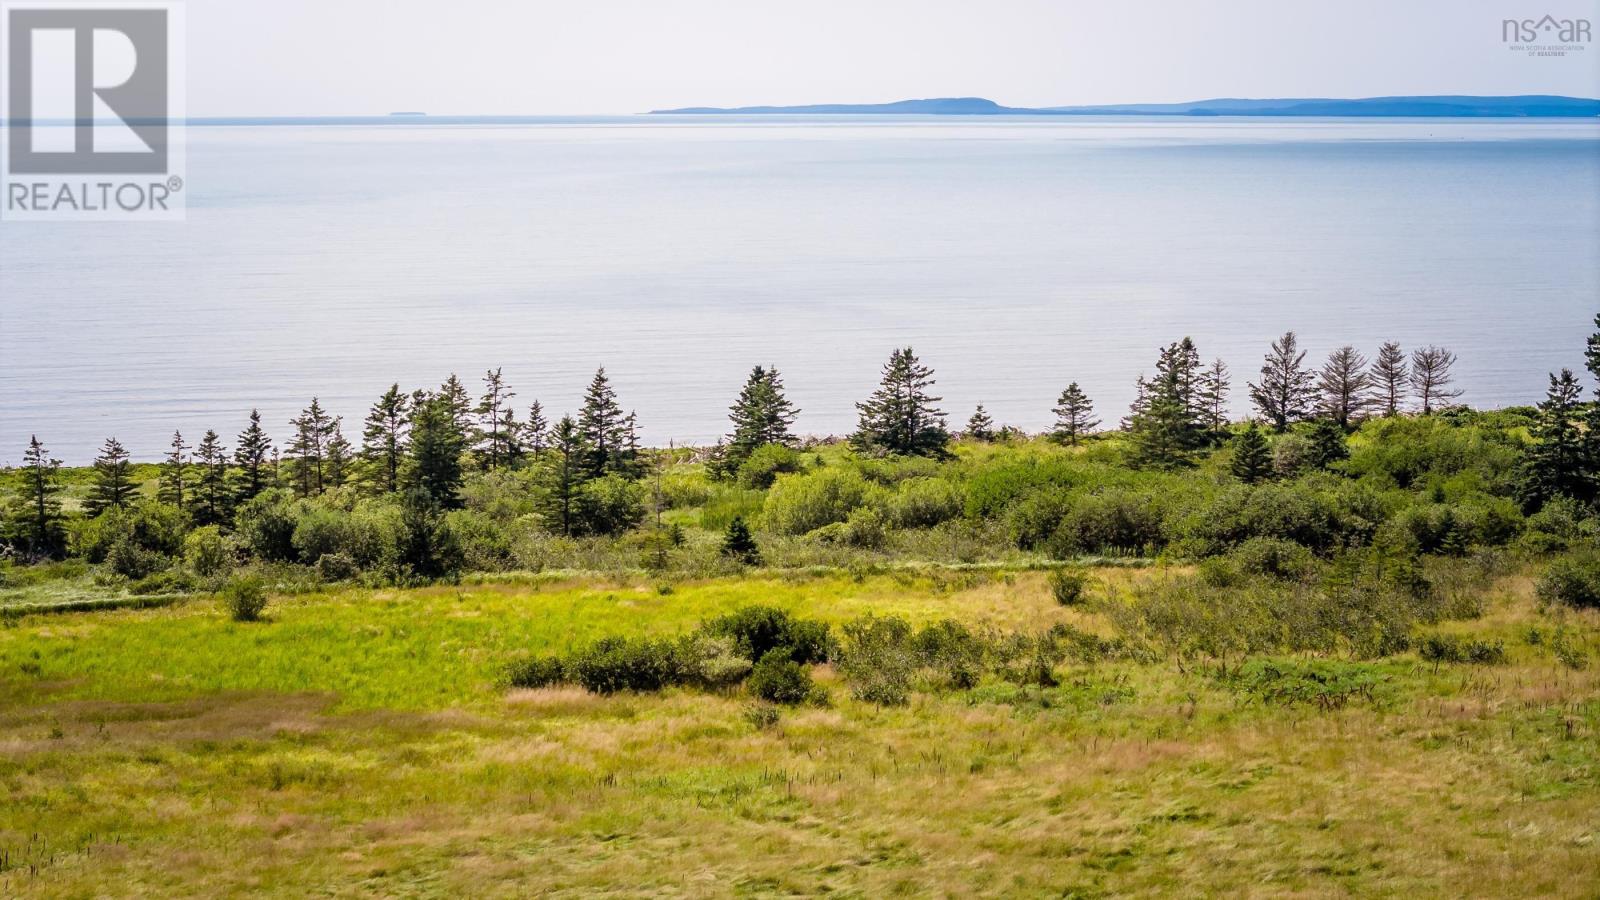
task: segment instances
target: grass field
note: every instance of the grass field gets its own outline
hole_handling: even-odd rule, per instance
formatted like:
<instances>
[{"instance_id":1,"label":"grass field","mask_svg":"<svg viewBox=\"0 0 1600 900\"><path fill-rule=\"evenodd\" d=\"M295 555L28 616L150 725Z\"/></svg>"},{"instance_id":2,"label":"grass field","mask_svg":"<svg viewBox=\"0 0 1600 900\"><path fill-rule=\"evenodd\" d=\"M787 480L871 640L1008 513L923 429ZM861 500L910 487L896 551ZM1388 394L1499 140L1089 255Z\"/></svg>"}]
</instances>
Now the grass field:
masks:
<instances>
[{"instance_id":1,"label":"grass field","mask_svg":"<svg viewBox=\"0 0 1600 900\"><path fill-rule=\"evenodd\" d=\"M1053 601L1042 574L936 571L895 575L728 579L674 584L572 577L405 590L346 589L274 599L265 622L233 623L203 598L158 608L20 616L0 628L0 895L504 896L614 892L714 896L798 894L1257 895L1595 896L1600 868L1600 675L1559 661L1549 638L1558 629L1592 656L1600 631L1595 614L1539 611L1524 573L1497 580L1485 616L1447 629L1504 641L1509 661L1497 666L1426 663L1410 653L1365 665L1380 684L1371 697L1336 709L1266 703L1202 667L1122 660L1061 666L1059 687L1040 689L989 680L968 691L919 692L904 708L859 703L825 666L830 705L785 710L776 728L747 722L748 697L683 690L603 697L572 688L508 691L496 682L505 662L523 651L560 651L608 634L680 634L710 616L758 601L837 623L867 612L1037 630L1061 621L1104 634L1109 624ZM1165 569L1097 569L1103 590L1118 591Z\"/></svg>"}]
</instances>

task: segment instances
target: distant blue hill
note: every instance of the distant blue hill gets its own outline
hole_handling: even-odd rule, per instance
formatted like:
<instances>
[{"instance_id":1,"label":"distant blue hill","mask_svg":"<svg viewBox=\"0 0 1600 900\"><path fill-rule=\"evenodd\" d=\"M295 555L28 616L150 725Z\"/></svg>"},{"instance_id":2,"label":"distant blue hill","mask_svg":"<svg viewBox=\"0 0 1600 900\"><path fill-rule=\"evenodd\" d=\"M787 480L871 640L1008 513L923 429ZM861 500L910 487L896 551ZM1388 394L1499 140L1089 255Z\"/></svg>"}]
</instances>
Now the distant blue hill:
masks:
<instances>
[{"instance_id":1,"label":"distant blue hill","mask_svg":"<svg viewBox=\"0 0 1600 900\"><path fill-rule=\"evenodd\" d=\"M822 104L795 106L695 107L651 111L656 115L780 114L879 115L1128 115L1223 116L1422 117L1600 117L1600 100L1549 95L1493 96L1438 95L1381 97L1354 99L1307 98L1262 99L1223 98L1171 104L1133 104L1028 108L1003 106L991 100L976 97L920 99L878 104Z\"/></svg>"}]
</instances>

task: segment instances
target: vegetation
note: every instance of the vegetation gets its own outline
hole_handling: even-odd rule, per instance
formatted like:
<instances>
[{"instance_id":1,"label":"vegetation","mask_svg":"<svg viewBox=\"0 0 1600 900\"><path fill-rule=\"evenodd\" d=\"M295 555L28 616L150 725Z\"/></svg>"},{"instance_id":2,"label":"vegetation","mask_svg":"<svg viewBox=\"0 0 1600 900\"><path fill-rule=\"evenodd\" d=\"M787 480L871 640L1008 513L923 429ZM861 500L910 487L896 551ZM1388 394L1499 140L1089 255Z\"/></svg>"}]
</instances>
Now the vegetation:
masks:
<instances>
[{"instance_id":1,"label":"vegetation","mask_svg":"<svg viewBox=\"0 0 1600 900\"><path fill-rule=\"evenodd\" d=\"M752 370L720 448L647 448L603 369L573 415L513 414L514 389L491 369L476 400L454 376L431 392L388 387L366 419L359 450L344 443L339 418L315 400L295 420L280 458L256 414L227 449L218 430L156 462L134 462L110 439L92 468L63 468L37 437L5 481L0 556L0 782L0 894L160 893L180 866L188 894L504 894L597 892L623 883L654 893L1202 893L1583 895L1600 874L1593 818L1600 773L1600 554L1598 400L1569 370L1538 408L1480 411L1452 404L1449 352L1340 349L1316 372L1286 334L1252 389L1266 425L1226 420L1227 371L1186 338L1164 347L1121 429L1098 432L1085 396L1050 434L1027 437L976 414L960 440L948 434L929 370L910 350L895 351L851 441L801 439L776 370ZM1600 334L1584 360L1600 379Z\"/></svg>"}]
</instances>

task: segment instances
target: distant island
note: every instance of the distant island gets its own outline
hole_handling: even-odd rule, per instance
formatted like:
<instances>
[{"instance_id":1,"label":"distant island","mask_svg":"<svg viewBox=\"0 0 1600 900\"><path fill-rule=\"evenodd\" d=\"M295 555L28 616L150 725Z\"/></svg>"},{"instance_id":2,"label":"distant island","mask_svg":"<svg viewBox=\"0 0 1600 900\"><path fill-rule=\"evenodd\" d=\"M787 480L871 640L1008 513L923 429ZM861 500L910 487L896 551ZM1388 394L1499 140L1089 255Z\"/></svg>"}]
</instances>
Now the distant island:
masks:
<instances>
[{"instance_id":1,"label":"distant island","mask_svg":"<svg viewBox=\"0 0 1600 900\"><path fill-rule=\"evenodd\" d=\"M873 115L1064 115L1397 117L1462 117L1466 118L1551 117L1600 117L1600 99L1546 95L1490 96L1430 96L1402 96L1349 99L1309 98L1257 99L1221 98L1180 103L1042 107L1038 108L1010 107L979 97L917 99L878 104L822 104L791 106L691 107L650 111L651 115L782 115L786 114Z\"/></svg>"}]
</instances>

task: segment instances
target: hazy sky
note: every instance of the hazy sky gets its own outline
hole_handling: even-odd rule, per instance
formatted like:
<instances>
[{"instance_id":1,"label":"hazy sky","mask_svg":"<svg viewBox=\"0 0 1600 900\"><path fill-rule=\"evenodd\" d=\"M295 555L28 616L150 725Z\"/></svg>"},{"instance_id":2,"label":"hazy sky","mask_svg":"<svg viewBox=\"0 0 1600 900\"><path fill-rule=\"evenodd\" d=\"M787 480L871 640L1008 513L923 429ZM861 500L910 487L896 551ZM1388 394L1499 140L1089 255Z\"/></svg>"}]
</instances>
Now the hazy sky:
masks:
<instances>
[{"instance_id":1,"label":"hazy sky","mask_svg":"<svg viewBox=\"0 0 1600 900\"><path fill-rule=\"evenodd\" d=\"M443 113L625 113L670 106L864 102L935 96L985 96L1010 105L1176 101L1212 97L1359 96L1432 93L1600 95L1600 44L1557 58L1532 58L1501 43L1501 20L1552 15L1600 22L1600 0L1067 0L427 0L189 0L189 114L371 114L404 109Z\"/></svg>"}]
</instances>

